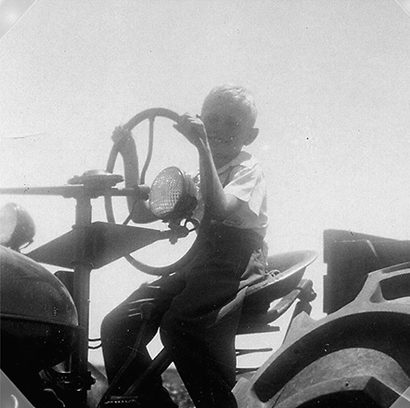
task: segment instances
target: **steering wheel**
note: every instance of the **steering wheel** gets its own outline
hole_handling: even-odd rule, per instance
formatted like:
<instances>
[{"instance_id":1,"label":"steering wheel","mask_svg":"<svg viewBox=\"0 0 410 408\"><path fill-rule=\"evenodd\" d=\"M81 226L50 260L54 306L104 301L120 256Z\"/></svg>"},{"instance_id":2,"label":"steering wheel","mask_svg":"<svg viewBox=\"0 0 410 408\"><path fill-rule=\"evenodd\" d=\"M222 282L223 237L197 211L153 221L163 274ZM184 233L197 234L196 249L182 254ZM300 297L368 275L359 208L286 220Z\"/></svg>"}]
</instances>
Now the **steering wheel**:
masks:
<instances>
[{"instance_id":1,"label":"steering wheel","mask_svg":"<svg viewBox=\"0 0 410 408\"><path fill-rule=\"evenodd\" d=\"M172 264L165 266L152 266L137 260L131 255L125 256L126 260L133 266L139 270L151 275L162 276L168 275L180 269L188 266L193 260L197 252L200 240L203 232L209 224L209 218L205 212L199 226L197 236L194 242L186 253L178 260ZM140 177L138 168L138 177L140 185L145 183L145 176L151 161L153 148L154 132L154 122L156 117L164 117L176 123L179 118L178 114L170 110L163 108L152 108L139 113L129 120L123 127L126 130L131 131L143 121L148 120L149 124L148 147L146 159ZM111 150L106 168L106 172L113 173L118 153L116 146L114 145ZM105 196L105 209L108 222L115 223L112 201L110 196ZM131 217L131 212L123 223L125 226L130 221Z\"/></svg>"}]
</instances>

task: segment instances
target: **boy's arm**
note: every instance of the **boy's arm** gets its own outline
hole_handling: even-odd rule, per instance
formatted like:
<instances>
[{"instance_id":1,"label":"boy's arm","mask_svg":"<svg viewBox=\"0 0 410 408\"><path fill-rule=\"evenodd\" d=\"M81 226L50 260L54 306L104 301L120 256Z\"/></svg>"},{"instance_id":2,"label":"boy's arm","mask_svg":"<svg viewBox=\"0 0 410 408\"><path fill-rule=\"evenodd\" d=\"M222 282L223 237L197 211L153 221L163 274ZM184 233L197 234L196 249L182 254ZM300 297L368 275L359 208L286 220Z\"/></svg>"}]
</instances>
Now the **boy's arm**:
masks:
<instances>
[{"instance_id":1,"label":"boy's arm","mask_svg":"<svg viewBox=\"0 0 410 408\"><path fill-rule=\"evenodd\" d=\"M125 187L130 188L136 187L139 185L138 160L135 142L130 132L118 126L113 132L112 139L123 159L124 167ZM127 197L127 202L129 211L132 212L132 221L139 223L148 223L157 220L148 207L148 202L140 199L135 200L131 197Z\"/></svg>"},{"instance_id":2,"label":"boy's arm","mask_svg":"<svg viewBox=\"0 0 410 408\"><path fill-rule=\"evenodd\" d=\"M240 206L246 204L233 195L225 193L221 183L214 163L205 128L202 122L199 118L195 118L189 115L183 115L179 123L174 127L180 132L197 148L199 154L200 166L200 186L201 192L206 208L214 219L222 220L238 210Z\"/></svg>"},{"instance_id":3,"label":"boy's arm","mask_svg":"<svg viewBox=\"0 0 410 408\"><path fill-rule=\"evenodd\" d=\"M234 195L225 193L217 172L210 149L205 149L203 150L199 150L200 164L200 171L201 181L200 186L205 205L214 219L221 220L225 219L238 210L240 206L245 204Z\"/></svg>"}]
</instances>

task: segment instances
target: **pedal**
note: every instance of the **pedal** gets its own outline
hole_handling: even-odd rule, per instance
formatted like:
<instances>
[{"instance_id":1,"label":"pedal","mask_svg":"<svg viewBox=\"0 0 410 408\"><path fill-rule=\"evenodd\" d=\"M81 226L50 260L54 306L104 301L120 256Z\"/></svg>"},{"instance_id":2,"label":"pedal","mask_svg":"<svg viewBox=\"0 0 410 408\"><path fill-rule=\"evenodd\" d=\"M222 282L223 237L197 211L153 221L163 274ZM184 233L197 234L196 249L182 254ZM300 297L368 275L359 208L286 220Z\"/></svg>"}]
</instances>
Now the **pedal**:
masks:
<instances>
[{"instance_id":1,"label":"pedal","mask_svg":"<svg viewBox=\"0 0 410 408\"><path fill-rule=\"evenodd\" d=\"M111 396L108 400L104 402L103 407L112 408L117 407L115 408L120 408L124 407L129 408L142 408L142 406L138 400L137 397L129 396Z\"/></svg>"}]
</instances>

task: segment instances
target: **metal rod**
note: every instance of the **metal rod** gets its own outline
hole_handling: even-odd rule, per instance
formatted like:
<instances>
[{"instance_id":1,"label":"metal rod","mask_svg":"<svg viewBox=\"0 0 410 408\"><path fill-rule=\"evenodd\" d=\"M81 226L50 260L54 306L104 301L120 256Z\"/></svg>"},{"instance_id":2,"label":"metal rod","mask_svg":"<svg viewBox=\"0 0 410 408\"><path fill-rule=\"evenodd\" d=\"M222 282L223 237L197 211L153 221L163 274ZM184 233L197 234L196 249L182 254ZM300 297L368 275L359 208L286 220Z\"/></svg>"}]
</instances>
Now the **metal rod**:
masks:
<instances>
[{"instance_id":1,"label":"metal rod","mask_svg":"<svg viewBox=\"0 0 410 408\"><path fill-rule=\"evenodd\" d=\"M77 199L76 212L76 219L74 229L76 236L74 279L74 292L73 296L78 314L80 331L79 329L76 345L72 357L72 369L74 377L78 379L79 383L77 396L80 406L85 406L86 400L91 378L87 368L88 356L89 307L90 285L90 273L93 266L87 261L88 255L87 253L89 233L88 229L92 220L92 209L89 197L84 197Z\"/></svg>"},{"instance_id":2,"label":"metal rod","mask_svg":"<svg viewBox=\"0 0 410 408\"><path fill-rule=\"evenodd\" d=\"M62 196L68 198L74 198L82 196L89 196L90 198L94 198L105 195L110 196L128 196L138 198L146 198L150 188L146 186L139 186L135 188L125 188L121 189L113 188L96 188L86 187L82 185L77 186L69 185L64 186L36 187L20 187L0 188L0 194L21 195L49 195Z\"/></svg>"},{"instance_id":3,"label":"metal rod","mask_svg":"<svg viewBox=\"0 0 410 408\"><path fill-rule=\"evenodd\" d=\"M133 383L127 390L124 395L128 396L133 395L138 395L141 389L147 382L149 383L152 379L152 378L162 374L168 367L172 363L172 359L169 353L163 348L154 359L144 373L137 378Z\"/></svg>"},{"instance_id":4,"label":"metal rod","mask_svg":"<svg viewBox=\"0 0 410 408\"><path fill-rule=\"evenodd\" d=\"M52 186L48 187L20 187L0 188L0 194L6 194L29 195L58 195L77 194L82 193L84 189L82 186Z\"/></svg>"}]
</instances>

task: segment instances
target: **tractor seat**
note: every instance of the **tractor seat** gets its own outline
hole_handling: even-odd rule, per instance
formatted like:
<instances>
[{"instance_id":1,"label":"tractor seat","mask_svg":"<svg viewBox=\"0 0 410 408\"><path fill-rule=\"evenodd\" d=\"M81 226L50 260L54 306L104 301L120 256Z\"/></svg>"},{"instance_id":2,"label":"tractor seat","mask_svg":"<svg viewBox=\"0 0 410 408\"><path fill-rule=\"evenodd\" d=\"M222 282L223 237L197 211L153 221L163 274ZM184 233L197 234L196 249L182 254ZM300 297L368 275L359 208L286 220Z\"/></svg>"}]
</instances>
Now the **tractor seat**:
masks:
<instances>
[{"instance_id":1,"label":"tractor seat","mask_svg":"<svg viewBox=\"0 0 410 408\"><path fill-rule=\"evenodd\" d=\"M310 301L314 299L315 295L312 288L312 282L302 279L306 269L317 257L317 253L309 250L303 250L278 254L268 257L267 264L267 273L265 279L246 288L245 298L243 304L241 318L238 329L238 334L245 334L258 332L277 331L277 328L267 325L282 315L294 302L304 292L305 300ZM271 303L280 299L280 301L271 307Z\"/></svg>"}]
</instances>

